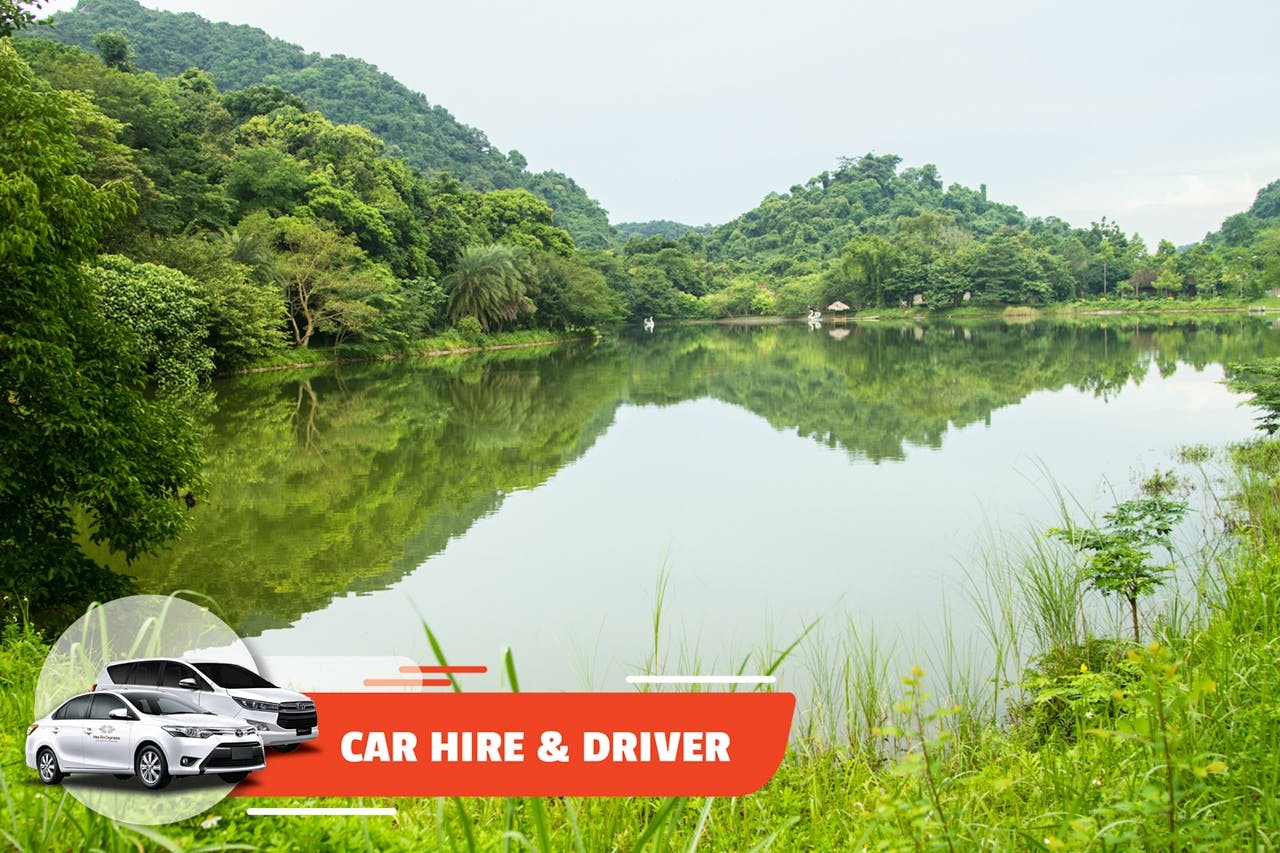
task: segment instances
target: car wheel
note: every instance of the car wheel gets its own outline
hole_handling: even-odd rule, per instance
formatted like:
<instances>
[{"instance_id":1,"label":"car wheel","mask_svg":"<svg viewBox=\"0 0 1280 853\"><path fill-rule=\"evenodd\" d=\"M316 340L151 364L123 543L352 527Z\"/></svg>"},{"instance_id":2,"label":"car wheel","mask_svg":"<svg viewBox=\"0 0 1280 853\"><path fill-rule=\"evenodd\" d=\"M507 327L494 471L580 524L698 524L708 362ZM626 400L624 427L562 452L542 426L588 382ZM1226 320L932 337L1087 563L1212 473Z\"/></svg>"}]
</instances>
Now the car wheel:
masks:
<instances>
[{"instance_id":1,"label":"car wheel","mask_svg":"<svg viewBox=\"0 0 1280 853\"><path fill-rule=\"evenodd\" d=\"M272 749L280 753L289 753L298 749L301 744L296 742L285 744L273 745Z\"/></svg>"},{"instance_id":2,"label":"car wheel","mask_svg":"<svg viewBox=\"0 0 1280 853\"><path fill-rule=\"evenodd\" d=\"M55 754L50 748L44 747L38 753L36 761L38 773L42 782L47 785L57 784L63 779L64 775L60 768Z\"/></svg>"},{"instance_id":3,"label":"car wheel","mask_svg":"<svg viewBox=\"0 0 1280 853\"><path fill-rule=\"evenodd\" d=\"M238 772L219 773L218 775L221 780L227 783L233 784L241 782L249 775L249 771L240 771Z\"/></svg>"},{"instance_id":4,"label":"car wheel","mask_svg":"<svg viewBox=\"0 0 1280 853\"><path fill-rule=\"evenodd\" d=\"M136 773L143 786L151 790L158 790L167 786L172 778L167 768L167 764L164 754L158 747L148 744L138 751L136 762Z\"/></svg>"}]
</instances>

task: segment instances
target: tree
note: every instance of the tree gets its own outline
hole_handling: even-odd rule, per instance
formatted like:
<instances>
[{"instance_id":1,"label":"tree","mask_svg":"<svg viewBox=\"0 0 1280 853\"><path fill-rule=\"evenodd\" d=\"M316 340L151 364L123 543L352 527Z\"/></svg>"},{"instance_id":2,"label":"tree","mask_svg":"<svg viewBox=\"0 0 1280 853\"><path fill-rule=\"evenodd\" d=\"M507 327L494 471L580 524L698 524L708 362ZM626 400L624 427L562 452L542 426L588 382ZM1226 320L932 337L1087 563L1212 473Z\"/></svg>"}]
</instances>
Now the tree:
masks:
<instances>
[{"instance_id":1,"label":"tree","mask_svg":"<svg viewBox=\"0 0 1280 853\"><path fill-rule=\"evenodd\" d=\"M979 245L969 256L969 274L974 286L973 297L975 302L985 304L1041 303L1052 293L1041 269L1035 262L1035 253L1025 245L1021 235L1000 234Z\"/></svg>"},{"instance_id":2,"label":"tree","mask_svg":"<svg viewBox=\"0 0 1280 853\"><path fill-rule=\"evenodd\" d=\"M213 369L213 351L207 344L210 319L209 308L197 283L182 272L154 264L137 264L122 255L108 255L100 258L85 271L98 290L104 314L113 321L133 331L139 356L163 392L189 391L208 378Z\"/></svg>"},{"instance_id":3,"label":"tree","mask_svg":"<svg viewBox=\"0 0 1280 853\"><path fill-rule=\"evenodd\" d=\"M840 270L847 281L852 282L854 298L858 302L868 302L876 306L884 306L884 291L900 259L900 253L889 241L880 235L871 234L858 237L846 246L841 258Z\"/></svg>"},{"instance_id":4,"label":"tree","mask_svg":"<svg viewBox=\"0 0 1280 853\"><path fill-rule=\"evenodd\" d=\"M1130 611L1135 644L1141 643L1137 607L1138 598L1160 587L1171 566L1152 565L1150 550L1158 544L1172 551L1170 535L1174 526L1187 511L1187 505L1160 495L1150 495L1118 504L1104 516L1107 527L1086 529L1071 525L1064 529L1053 528L1050 533L1062 539L1076 550L1086 554L1085 577L1089 586L1105 596L1119 595L1125 599Z\"/></svg>"},{"instance_id":5,"label":"tree","mask_svg":"<svg viewBox=\"0 0 1280 853\"><path fill-rule=\"evenodd\" d=\"M88 601L128 590L128 580L89 560L76 541L77 531L129 560L158 547L186 526L177 498L198 483L199 454L191 421L181 409L145 394L146 375L131 332L104 318L96 290L81 272L81 263L94 256L104 230L131 212L134 194L125 183L92 184L78 174L86 159L76 134L93 125L113 134L119 130L79 95L54 91L38 82L6 41L0 40L0 217L0 265L6 281L0 292L0 539L0 573L11 594L28 597L32 613L50 623L69 618Z\"/></svg>"},{"instance_id":6,"label":"tree","mask_svg":"<svg viewBox=\"0 0 1280 853\"><path fill-rule=\"evenodd\" d=\"M227 167L226 188L228 195L239 203L237 215L241 217L256 210L265 210L274 215L290 214L301 201L309 186L307 169L295 158L278 149L263 146L244 149L238 152Z\"/></svg>"},{"instance_id":7,"label":"tree","mask_svg":"<svg viewBox=\"0 0 1280 853\"><path fill-rule=\"evenodd\" d=\"M307 108L302 100L279 86L260 84L222 94L222 102L224 107L235 122L240 123L251 117L259 115L267 115L279 108L289 106L305 112Z\"/></svg>"},{"instance_id":8,"label":"tree","mask_svg":"<svg viewBox=\"0 0 1280 853\"><path fill-rule=\"evenodd\" d=\"M488 332L533 311L535 307L526 292L525 253L516 246L495 243L467 247L442 282L448 297L448 315L455 322L466 316L475 317L484 331Z\"/></svg>"},{"instance_id":9,"label":"tree","mask_svg":"<svg viewBox=\"0 0 1280 853\"><path fill-rule=\"evenodd\" d=\"M130 72L134 71L132 49L124 36L114 31L105 31L97 34L93 40L94 45L106 66L122 72Z\"/></svg>"},{"instance_id":10,"label":"tree","mask_svg":"<svg viewBox=\"0 0 1280 853\"><path fill-rule=\"evenodd\" d=\"M370 261L351 237L342 234L324 220L281 217L271 223L280 249L274 268L284 291L290 325L297 345L305 349L317 332L331 333L338 341L353 333L373 338L379 329L384 307L381 302L391 297L395 287L394 279L384 266ZM260 219L250 228L263 226Z\"/></svg>"},{"instance_id":11,"label":"tree","mask_svg":"<svg viewBox=\"0 0 1280 853\"><path fill-rule=\"evenodd\" d=\"M275 255L262 233L251 234L237 229L214 235L189 234L153 239L141 247L148 260L184 272L194 280L207 311L208 345L213 349L216 362L223 369L241 367L270 356L285 347L285 304L274 270Z\"/></svg>"},{"instance_id":12,"label":"tree","mask_svg":"<svg viewBox=\"0 0 1280 853\"><path fill-rule=\"evenodd\" d=\"M574 251L574 243L568 233L553 225L554 213L549 205L525 189L491 191L482 195L478 221L493 242L511 243L528 251L547 251L567 257Z\"/></svg>"},{"instance_id":13,"label":"tree","mask_svg":"<svg viewBox=\"0 0 1280 853\"><path fill-rule=\"evenodd\" d=\"M22 0L0 0L0 37L7 37L17 30L30 26L36 21L35 12L43 6L42 0L35 0L35 2L26 2Z\"/></svg>"},{"instance_id":14,"label":"tree","mask_svg":"<svg viewBox=\"0 0 1280 853\"><path fill-rule=\"evenodd\" d=\"M603 274L578 262L544 252L532 256L533 275L537 288L532 295L539 324L548 328L596 327L621 319L623 311L619 295L607 288Z\"/></svg>"},{"instance_id":15,"label":"tree","mask_svg":"<svg viewBox=\"0 0 1280 853\"><path fill-rule=\"evenodd\" d=\"M1183 289L1184 283L1182 276L1178 275L1174 268L1174 264L1170 262L1163 266L1155 278L1150 284L1154 290L1171 298Z\"/></svg>"}]
</instances>

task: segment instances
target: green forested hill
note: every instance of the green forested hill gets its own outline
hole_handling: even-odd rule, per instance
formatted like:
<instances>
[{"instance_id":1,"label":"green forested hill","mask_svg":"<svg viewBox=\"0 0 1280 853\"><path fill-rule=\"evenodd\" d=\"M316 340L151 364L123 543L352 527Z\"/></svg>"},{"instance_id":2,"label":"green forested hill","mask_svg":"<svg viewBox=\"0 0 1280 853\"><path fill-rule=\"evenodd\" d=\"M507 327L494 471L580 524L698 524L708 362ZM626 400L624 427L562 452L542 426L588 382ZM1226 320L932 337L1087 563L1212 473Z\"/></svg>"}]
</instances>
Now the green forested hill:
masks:
<instances>
[{"instance_id":1,"label":"green forested hill","mask_svg":"<svg viewBox=\"0 0 1280 853\"><path fill-rule=\"evenodd\" d=\"M614 230L621 242L625 243L634 237L645 239L657 236L678 239L689 232L710 230L711 225L693 226L669 220L651 220L643 222L626 222L614 224Z\"/></svg>"},{"instance_id":2,"label":"green forested hill","mask_svg":"<svg viewBox=\"0 0 1280 853\"><path fill-rule=\"evenodd\" d=\"M751 263L778 273L790 272L792 266L835 258L853 238L866 234L891 235L897 228L899 219L931 211L954 217L954 225L979 238L990 236L1008 225L1020 230L1028 225L1028 219L1017 207L988 200L985 185L976 190L954 183L945 189L937 167L932 164L899 170L901 158L893 154L880 155L868 154L859 158L842 158L836 171L825 171L784 194L772 193L752 210L727 223L711 229L701 246L712 260Z\"/></svg>"},{"instance_id":3,"label":"green forested hill","mask_svg":"<svg viewBox=\"0 0 1280 853\"><path fill-rule=\"evenodd\" d=\"M605 211L573 181L559 172L529 173L519 152L507 155L493 146L482 131L458 122L443 106L430 104L424 95L411 90L367 62L339 55L323 57L248 26L211 22L192 13L177 14L147 9L134 0L81 0L74 11L55 15L51 26L28 29L24 35L57 40L95 52L94 37L107 30L121 34L129 45L135 67L173 77L194 66L208 71L222 92L263 84L276 85L295 94L337 124L360 124L388 143L388 152L427 172L448 171L476 190L525 187L553 205L557 225L567 229L582 248L603 248L614 239Z\"/></svg>"}]
</instances>

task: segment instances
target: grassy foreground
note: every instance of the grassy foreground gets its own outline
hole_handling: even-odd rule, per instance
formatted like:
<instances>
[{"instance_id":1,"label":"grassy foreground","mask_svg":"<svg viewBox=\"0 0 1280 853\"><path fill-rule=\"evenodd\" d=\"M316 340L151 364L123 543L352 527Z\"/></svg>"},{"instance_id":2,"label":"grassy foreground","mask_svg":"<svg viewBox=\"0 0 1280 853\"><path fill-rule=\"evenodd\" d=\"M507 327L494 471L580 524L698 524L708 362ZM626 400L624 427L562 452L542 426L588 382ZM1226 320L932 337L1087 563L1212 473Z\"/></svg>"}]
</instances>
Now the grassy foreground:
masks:
<instances>
[{"instance_id":1,"label":"grassy foreground","mask_svg":"<svg viewBox=\"0 0 1280 853\"><path fill-rule=\"evenodd\" d=\"M267 849L272 850L857 850L1066 850L1273 850L1280 831L1280 543L1280 442L1265 441L1232 450L1238 480L1219 511L1235 534L1200 571L1199 588L1169 602L1139 647L1082 630L1083 594L1076 576L1035 547L1004 566L1014 583L989 601L994 626L1002 613L1023 613L1035 652L1017 652L1015 635L994 628L995 645L1014 659L1012 682L969 673L961 685L917 671L892 679L873 639L854 636L817 657L820 707L803 711L795 741L774 780L751 797L724 799L508 799L364 800L359 805L395 805L396 818L256 818L244 813L251 800L227 799L205 815L158 829L121 826L90 812L59 788L44 788L21 759L35 682L48 647L18 625L7 625L0 654L0 837L17 850ZM306 800L293 805L353 805L350 801Z\"/></svg>"}]
</instances>

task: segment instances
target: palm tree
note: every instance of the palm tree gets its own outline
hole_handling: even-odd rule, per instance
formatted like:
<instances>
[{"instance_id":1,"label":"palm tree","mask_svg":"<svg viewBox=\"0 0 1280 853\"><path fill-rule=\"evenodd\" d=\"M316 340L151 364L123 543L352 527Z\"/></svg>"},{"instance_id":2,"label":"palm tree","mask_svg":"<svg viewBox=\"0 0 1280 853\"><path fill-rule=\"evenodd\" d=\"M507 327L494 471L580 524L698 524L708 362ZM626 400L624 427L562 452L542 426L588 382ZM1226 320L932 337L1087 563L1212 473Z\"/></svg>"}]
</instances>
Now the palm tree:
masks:
<instances>
[{"instance_id":1,"label":"palm tree","mask_svg":"<svg viewBox=\"0 0 1280 853\"><path fill-rule=\"evenodd\" d=\"M454 323L464 316L475 316L484 331L488 332L533 310L533 304L526 294L527 273L523 250L509 244L485 244L466 247L451 270L442 280L442 285L448 296L448 315Z\"/></svg>"}]
</instances>

